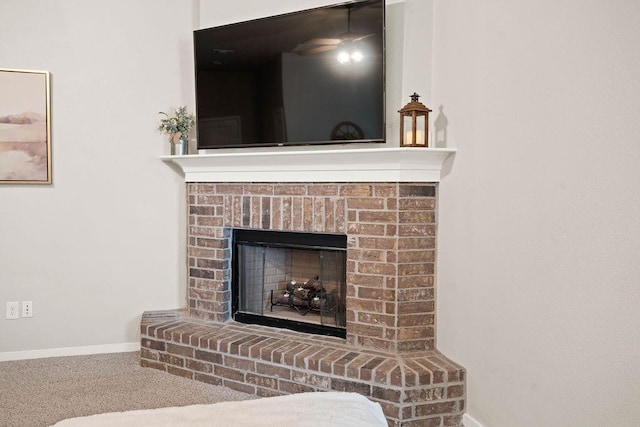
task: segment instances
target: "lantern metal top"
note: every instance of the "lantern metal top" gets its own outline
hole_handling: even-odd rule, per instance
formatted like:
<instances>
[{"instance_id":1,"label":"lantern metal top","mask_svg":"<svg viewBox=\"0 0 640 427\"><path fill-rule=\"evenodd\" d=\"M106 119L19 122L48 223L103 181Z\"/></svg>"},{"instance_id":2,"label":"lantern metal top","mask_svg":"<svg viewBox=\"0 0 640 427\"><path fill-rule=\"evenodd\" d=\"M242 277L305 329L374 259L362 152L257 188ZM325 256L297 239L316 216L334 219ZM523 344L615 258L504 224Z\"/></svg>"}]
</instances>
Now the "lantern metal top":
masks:
<instances>
[{"instance_id":1,"label":"lantern metal top","mask_svg":"<svg viewBox=\"0 0 640 427\"><path fill-rule=\"evenodd\" d=\"M414 92L410 97L411 101L398 111L402 115L411 115L415 114L420 115L425 115L432 111L427 107L423 104L418 101L420 95Z\"/></svg>"}]
</instances>

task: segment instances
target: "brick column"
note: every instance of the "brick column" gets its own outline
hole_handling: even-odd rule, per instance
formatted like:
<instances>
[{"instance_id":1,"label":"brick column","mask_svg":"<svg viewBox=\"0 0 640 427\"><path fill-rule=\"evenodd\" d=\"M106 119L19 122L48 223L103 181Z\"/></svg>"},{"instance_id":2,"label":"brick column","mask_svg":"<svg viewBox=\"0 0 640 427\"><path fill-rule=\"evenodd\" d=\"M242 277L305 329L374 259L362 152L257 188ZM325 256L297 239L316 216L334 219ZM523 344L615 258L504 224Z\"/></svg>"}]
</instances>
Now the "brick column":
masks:
<instances>
[{"instance_id":1,"label":"brick column","mask_svg":"<svg viewBox=\"0 0 640 427\"><path fill-rule=\"evenodd\" d=\"M348 263L347 340L354 345L397 352L434 349L434 309L435 205L435 184L367 184L362 186L360 196L347 199L348 213L348 231L350 246L348 253Z\"/></svg>"}]
</instances>

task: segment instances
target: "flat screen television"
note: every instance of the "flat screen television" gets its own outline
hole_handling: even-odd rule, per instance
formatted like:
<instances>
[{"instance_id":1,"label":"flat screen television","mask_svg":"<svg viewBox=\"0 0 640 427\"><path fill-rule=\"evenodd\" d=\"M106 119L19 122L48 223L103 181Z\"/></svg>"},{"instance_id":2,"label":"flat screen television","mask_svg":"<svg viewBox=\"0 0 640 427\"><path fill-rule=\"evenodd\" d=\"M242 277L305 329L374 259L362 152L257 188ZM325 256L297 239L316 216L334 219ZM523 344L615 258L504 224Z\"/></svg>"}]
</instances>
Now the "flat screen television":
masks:
<instances>
[{"instance_id":1,"label":"flat screen television","mask_svg":"<svg viewBox=\"0 0 640 427\"><path fill-rule=\"evenodd\" d=\"M351 143L383 143L385 139L385 99L384 0L360 0L194 31L197 138L199 149Z\"/></svg>"}]
</instances>

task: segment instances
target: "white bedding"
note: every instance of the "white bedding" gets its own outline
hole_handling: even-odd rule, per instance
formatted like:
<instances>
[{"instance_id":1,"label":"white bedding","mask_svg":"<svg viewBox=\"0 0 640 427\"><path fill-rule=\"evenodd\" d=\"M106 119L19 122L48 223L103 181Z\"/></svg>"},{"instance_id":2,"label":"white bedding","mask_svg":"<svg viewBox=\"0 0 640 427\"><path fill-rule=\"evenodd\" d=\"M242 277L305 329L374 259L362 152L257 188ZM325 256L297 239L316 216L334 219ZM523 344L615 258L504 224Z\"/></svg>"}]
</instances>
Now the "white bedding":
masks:
<instances>
[{"instance_id":1,"label":"white bedding","mask_svg":"<svg viewBox=\"0 0 640 427\"><path fill-rule=\"evenodd\" d=\"M135 426L174 427L186 426L193 427L203 426L212 427L339 427L388 427L380 405L359 394L342 392L317 392L315 393L304 393L242 401L225 402L210 404L108 413L69 419L56 423L55 427L131 427Z\"/></svg>"}]
</instances>

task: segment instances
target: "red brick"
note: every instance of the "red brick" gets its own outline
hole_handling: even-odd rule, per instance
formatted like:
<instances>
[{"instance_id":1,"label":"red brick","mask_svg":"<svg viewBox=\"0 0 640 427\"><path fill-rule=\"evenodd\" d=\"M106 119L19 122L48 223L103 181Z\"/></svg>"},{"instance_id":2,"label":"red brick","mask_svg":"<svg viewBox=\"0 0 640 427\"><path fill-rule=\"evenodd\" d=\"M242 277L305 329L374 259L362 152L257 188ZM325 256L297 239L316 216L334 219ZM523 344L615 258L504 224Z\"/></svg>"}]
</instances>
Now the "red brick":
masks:
<instances>
[{"instance_id":1,"label":"red brick","mask_svg":"<svg viewBox=\"0 0 640 427\"><path fill-rule=\"evenodd\" d=\"M308 186L308 194L316 196L337 196L339 193L339 189L337 185L333 184L316 184Z\"/></svg>"},{"instance_id":2,"label":"red brick","mask_svg":"<svg viewBox=\"0 0 640 427\"><path fill-rule=\"evenodd\" d=\"M347 230L348 233L354 235L361 235L382 236L386 236L386 229L384 225L380 224L353 223L352 223L348 225Z\"/></svg>"},{"instance_id":3,"label":"red brick","mask_svg":"<svg viewBox=\"0 0 640 427\"><path fill-rule=\"evenodd\" d=\"M317 391L313 387L306 385L298 383L287 381L281 380L279 385L282 392L289 394L306 392L310 392Z\"/></svg>"},{"instance_id":4,"label":"red brick","mask_svg":"<svg viewBox=\"0 0 640 427\"><path fill-rule=\"evenodd\" d=\"M435 200L431 198L412 198L410 199L399 199L398 209L402 210L435 210Z\"/></svg>"},{"instance_id":5,"label":"red brick","mask_svg":"<svg viewBox=\"0 0 640 427\"><path fill-rule=\"evenodd\" d=\"M144 367L151 368L159 370L166 371L166 364L150 360L145 359L141 359L140 364L141 367Z\"/></svg>"},{"instance_id":6,"label":"red brick","mask_svg":"<svg viewBox=\"0 0 640 427\"><path fill-rule=\"evenodd\" d=\"M441 415L446 414L457 411L457 407L456 402L437 402L439 403L416 404L415 409L416 416L419 417L435 415Z\"/></svg>"},{"instance_id":7,"label":"red brick","mask_svg":"<svg viewBox=\"0 0 640 427\"><path fill-rule=\"evenodd\" d=\"M173 375L179 376L190 379L193 379L193 372L170 365L168 365L167 368L167 372Z\"/></svg>"},{"instance_id":8,"label":"red brick","mask_svg":"<svg viewBox=\"0 0 640 427\"><path fill-rule=\"evenodd\" d=\"M371 185L367 184L344 184L340 189L340 195L345 196L371 196L373 189Z\"/></svg>"},{"instance_id":9,"label":"red brick","mask_svg":"<svg viewBox=\"0 0 640 427\"><path fill-rule=\"evenodd\" d=\"M433 301L411 301L407 302L398 302L398 308L400 312L405 314L422 313L429 313L434 311L435 306Z\"/></svg>"},{"instance_id":10,"label":"red brick","mask_svg":"<svg viewBox=\"0 0 640 427\"><path fill-rule=\"evenodd\" d=\"M463 416L462 414L459 414L455 415L443 416L443 426L446 427L458 427L463 426L462 422Z\"/></svg>"},{"instance_id":11,"label":"red brick","mask_svg":"<svg viewBox=\"0 0 640 427\"><path fill-rule=\"evenodd\" d=\"M151 337L164 338L164 331L173 327L179 324L180 321L173 320L169 321L163 322L157 325L152 325L148 327L147 332Z\"/></svg>"},{"instance_id":12,"label":"red brick","mask_svg":"<svg viewBox=\"0 0 640 427\"><path fill-rule=\"evenodd\" d=\"M278 381L275 377L264 376L251 373L246 374L246 382L252 384L262 387L274 389L278 389Z\"/></svg>"},{"instance_id":13,"label":"red brick","mask_svg":"<svg viewBox=\"0 0 640 427\"><path fill-rule=\"evenodd\" d=\"M400 403L402 398L402 394L401 389L395 388L394 389L386 387L373 386L371 395L373 398L382 400L396 403Z\"/></svg>"},{"instance_id":14,"label":"red brick","mask_svg":"<svg viewBox=\"0 0 640 427\"><path fill-rule=\"evenodd\" d=\"M434 274L434 263L419 262L421 263L399 264L398 267L398 275L404 276L415 275L421 276L430 275Z\"/></svg>"},{"instance_id":15,"label":"red brick","mask_svg":"<svg viewBox=\"0 0 640 427\"><path fill-rule=\"evenodd\" d=\"M464 397L464 386L460 384L461 385L457 385L449 386L447 389L447 398L452 399L450 398L455 398Z\"/></svg>"},{"instance_id":16,"label":"red brick","mask_svg":"<svg viewBox=\"0 0 640 427\"><path fill-rule=\"evenodd\" d=\"M426 287L433 287L434 282L432 274L427 276L404 276L398 277L398 288L403 288Z\"/></svg>"},{"instance_id":17,"label":"red brick","mask_svg":"<svg viewBox=\"0 0 640 427\"><path fill-rule=\"evenodd\" d=\"M399 420L401 413L399 405L383 401L377 401L381 406L384 414L389 424L389 427L401 427L405 424L401 424Z\"/></svg>"},{"instance_id":18,"label":"red brick","mask_svg":"<svg viewBox=\"0 0 640 427\"><path fill-rule=\"evenodd\" d=\"M355 359L359 354L355 352L348 352L333 362L333 375L346 376L346 366Z\"/></svg>"},{"instance_id":19,"label":"red brick","mask_svg":"<svg viewBox=\"0 0 640 427\"><path fill-rule=\"evenodd\" d=\"M271 377L286 379L288 380L291 379L291 369L288 367L280 365L275 365L257 362L256 363L256 372L259 374Z\"/></svg>"},{"instance_id":20,"label":"red brick","mask_svg":"<svg viewBox=\"0 0 640 427\"><path fill-rule=\"evenodd\" d=\"M243 188L243 193L245 194L260 195L265 194L272 195L274 192L274 186L270 184L245 184Z\"/></svg>"},{"instance_id":21,"label":"red brick","mask_svg":"<svg viewBox=\"0 0 640 427\"><path fill-rule=\"evenodd\" d=\"M193 357L194 353L194 348L192 347L179 345L168 343L166 349L167 352L172 354L190 357Z\"/></svg>"},{"instance_id":22,"label":"red brick","mask_svg":"<svg viewBox=\"0 0 640 427\"><path fill-rule=\"evenodd\" d=\"M284 395L285 394L281 392L276 390L269 389L265 389L260 387L256 387L256 396L261 397L272 397Z\"/></svg>"},{"instance_id":23,"label":"red brick","mask_svg":"<svg viewBox=\"0 0 640 427\"><path fill-rule=\"evenodd\" d=\"M380 326L361 324L352 324L350 330L354 335L363 336L374 337L378 337L382 336L384 332L384 327Z\"/></svg>"},{"instance_id":24,"label":"red brick","mask_svg":"<svg viewBox=\"0 0 640 427\"><path fill-rule=\"evenodd\" d=\"M158 360L158 354L156 351L152 351L146 348L141 348L140 351L140 355L141 359L146 359L156 361Z\"/></svg>"},{"instance_id":25,"label":"red brick","mask_svg":"<svg viewBox=\"0 0 640 427\"><path fill-rule=\"evenodd\" d=\"M215 192L222 195L227 194L243 194L243 184L216 184L215 187ZM214 191L213 189L207 191L207 193ZM200 191L203 193L206 191Z\"/></svg>"},{"instance_id":26,"label":"red brick","mask_svg":"<svg viewBox=\"0 0 640 427\"><path fill-rule=\"evenodd\" d=\"M293 374L291 379L295 382L308 385L323 390L329 390L331 387L331 378L327 376L295 371Z\"/></svg>"},{"instance_id":27,"label":"red brick","mask_svg":"<svg viewBox=\"0 0 640 427\"><path fill-rule=\"evenodd\" d=\"M349 362L346 368L346 377L358 380L362 380L360 373L363 366L370 362L373 358L373 356L366 354L359 354L353 361Z\"/></svg>"},{"instance_id":28,"label":"red brick","mask_svg":"<svg viewBox=\"0 0 640 427\"><path fill-rule=\"evenodd\" d=\"M260 352L260 359L267 361L273 361L274 357L273 352L281 347L288 345L286 341L278 339L278 340L262 348Z\"/></svg>"},{"instance_id":29,"label":"red brick","mask_svg":"<svg viewBox=\"0 0 640 427\"><path fill-rule=\"evenodd\" d=\"M423 387L415 389L406 391L406 402L415 403L424 402L428 402L441 400L445 398L445 393L443 387L432 387L428 388Z\"/></svg>"},{"instance_id":30,"label":"red brick","mask_svg":"<svg viewBox=\"0 0 640 427\"><path fill-rule=\"evenodd\" d=\"M295 361L297 357L311 346L308 344L300 344L283 354L282 361L286 366L296 366Z\"/></svg>"},{"instance_id":31,"label":"red brick","mask_svg":"<svg viewBox=\"0 0 640 427\"><path fill-rule=\"evenodd\" d=\"M146 348L154 350L165 351L166 345L164 342L143 338L141 341L141 346L142 348Z\"/></svg>"},{"instance_id":32,"label":"red brick","mask_svg":"<svg viewBox=\"0 0 640 427\"><path fill-rule=\"evenodd\" d=\"M358 285L372 287L383 287L385 282L383 277L379 275L367 274L360 274L355 272L353 273L348 273L347 276L348 287L355 285Z\"/></svg>"},{"instance_id":33,"label":"red brick","mask_svg":"<svg viewBox=\"0 0 640 427\"><path fill-rule=\"evenodd\" d=\"M412 378L413 384L409 384L407 381L407 386L411 386L415 385L419 386L430 385L432 378L431 372L427 370L421 365L411 359L405 360L405 374L408 378L410 375Z\"/></svg>"},{"instance_id":34,"label":"red brick","mask_svg":"<svg viewBox=\"0 0 640 427\"><path fill-rule=\"evenodd\" d=\"M222 354L221 354L217 352L211 352L199 350L196 350L195 357L199 360L201 360L217 364L222 364Z\"/></svg>"},{"instance_id":35,"label":"red brick","mask_svg":"<svg viewBox=\"0 0 640 427\"><path fill-rule=\"evenodd\" d=\"M419 209L415 210L398 210L398 220L397 224L401 227L403 227L403 233L401 234L407 236L412 235L419 236L428 233L434 232L432 235L435 235L435 231L436 218L434 210L422 210ZM417 227L422 227L419 229L414 228L412 232L412 227ZM424 226L428 226L433 228L421 228Z\"/></svg>"},{"instance_id":36,"label":"red brick","mask_svg":"<svg viewBox=\"0 0 640 427\"><path fill-rule=\"evenodd\" d=\"M184 366L184 359L170 354L165 353L161 353L159 356L159 361L167 364L182 367Z\"/></svg>"},{"instance_id":37,"label":"red brick","mask_svg":"<svg viewBox=\"0 0 640 427\"><path fill-rule=\"evenodd\" d=\"M382 289L362 287L360 285L357 289L357 297L363 299L383 300L384 301L390 300L394 300L396 295L395 291Z\"/></svg>"},{"instance_id":38,"label":"red brick","mask_svg":"<svg viewBox=\"0 0 640 427\"><path fill-rule=\"evenodd\" d=\"M369 384L353 381L344 380L340 379L332 379L331 384L331 388L336 391L353 392L368 396L371 394L371 387Z\"/></svg>"},{"instance_id":39,"label":"red brick","mask_svg":"<svg viewBox=\"0 0 640 427\"><path fill-rule=\"evenodd\" d=\"M400 327L420 325L433 325L435 317L433 313L421 313L417 314L403 314L398 316L397 321L397 326Z\"/></svg>"},{"instance_id":40,"label":"red brick","mask_svg":"<svg viewBox=\"0 0 640 427\"><path fill-rule=\"evenodd\" d=\"M408 197L412 198L423 197L435 197L436 189L435 185L431 184L411 184L401 183L399 186L399 197Z\"/></svg>"},{"instance_id":41,"label":"red brick","mask_svg":"<svg viewBox=\"0 0 640 427\"><path fill-rule=\"evenodd\" d=\"M226 354L229 350L229 346L234 342L247 336L247 334L242 332L234 331L230 331L230 334L221 336L218 339L218 343L217 350Z\"/></svg>"},{"instance_id":42,"label":"red brick","mask_svg":"<svg viewBox=\"0 0 640 427\"><path fill-rule=\"evenodd\" d=\"M347 351L343 350L336 350L322 358L320 362L320 371L330 374L333 372L333 363L348 353Z\"/></svg>"},{"instance_id":43,"label":"red brick","mask_svg":"<svg viewBox=\"0 0 640 427\"><path fill-rule=\"evenodd\" d=\"M427 418L423 418L405 421L402 423L402 427L441 427L443 421L441 417L431 417Z\"/></svg>"},{"instance_id":44,"label":"red brick","mask_svg":"<svg viewBox=\"0 0 640 427\"><path fill-rule=\"evenodd\" d=\"M194 379L198 381L218 386L221 386L223 382L221 378L196 372L195 374L194 372Z\"/></svg>"},{"instance_id":45,"label":"red brick","mask_svg":"<svg viewBox=\"0 0 640 427\"><path fill-rule=\"evenodd\" d=\"M395 327L395 317L391 315L375 313L359 312L357 315L357 322L361 323L391 327Z\"/></svg>"},{"instance_id":46,"label":"red brick","mask_svg":"<svg viewBox=\"0 0 640 427\"><path fill-rule=\"evenodd\" d=\"M357 238L358 246L361 249L382 249L386 250L397 249L397 239L390 237L361 237L363 236Z\"/></svg>"},{"instance_id":47,"label":"red brick","mask_svg":"<svg viewBox=\"0 0 640 427\"><path fill-rule=\"evenodd\" d=\"M434 350L434 340L430 338L425 339L405 341L399 341L397 344L397 351L402 353L415 352L420 352Z\"/></svg>"},{"instance_id":48,"label":"red brick","mask_svg":"<svg viewBox=\"0 0 640 427\"><path fill-rule=\"evenodd\" d=\"M221 377L235 381L240 381L240 382L244 381L245 376L243 371L235 369L231 369L220 365L214 365L214 374Z\"/></svg>"},{"instance_id":49,"label":"red brick","mask_svg":"<svg viewBox=\"0 0 640 427\"><path fill-rule=\"evenodd\" d=\"M206 363L196 360L187 359L185 367L190 370L202 372L207 373L212 373L213 371L213 365L209 363Z\"/></svg>"},{"instance_id":50,"label":"red brick","mask_svg":"<svg viewBox=\"0 0 640 427\"><path fill-rule=\"evenodd\" d=\"M273 193L276 195L305 195L307 192L307 187L302 184L288 184L284 185L275 185Z\"/></svg>"},{"instance_id":51,"label":"red brick","mask_svg":"<svg viewBox=\"0 0 640 427\"><path fill-rule=\"evenodd\" d=\"M256 388L254 385L250 385L242 382L238 382L226 379L224 379L222 385L226 387L230 388L234 390L249 394L255 394L256 390Z\"/></svg>"},{"instance_id":52,"label":"red brick","mask_svg":"<svg viewBox=\"0 0 640 427\"><path fill-rule=\"evenodd\" d=\"M305 369L309 368L310 359L311 360L315 358L315 354L321 352L325 347L318 345L316 346L311 346L303 351L295 355L294 366L298 368Z\"/></svg>"},{"instance_id":53,"label":"red brick","mask_svg":"<svg viewBox=\"0 0 640 427\"><path fill-rule=\"evenodd\" d=\"M253 348L260 348L263 342L267 340L267 337L255 336L254 338L244 343L240 344L239 349L239 355L246 357L250 357Z\"/></svg>"},{"instance_id":54,"label":"red brick","mask_svg":"<svg viewBox=\"0 0 640 427\"><path fill-rule=\"evenodd\" d=\"M440 368L429 361L425 358L416 358L415 361L423 366L431 372L432 378L432 383L437 384L444 382L444 371Z\"/></svg>"},{"instance_id":55,"label":"red brick","mask_svg":"<svg viewBox=\"0 0 640 427\"><path fill-rule=\"evenodd\" d=\"M223 365L229 368L233 368L239 370L247 372L255 372L255 361L248 359L227 355L223 355Z\"/></svg>"}]
</instances>

